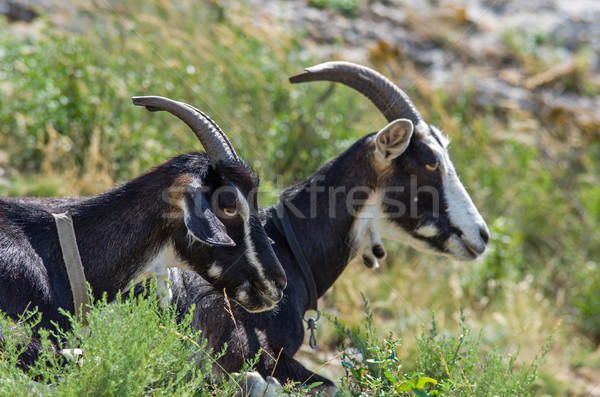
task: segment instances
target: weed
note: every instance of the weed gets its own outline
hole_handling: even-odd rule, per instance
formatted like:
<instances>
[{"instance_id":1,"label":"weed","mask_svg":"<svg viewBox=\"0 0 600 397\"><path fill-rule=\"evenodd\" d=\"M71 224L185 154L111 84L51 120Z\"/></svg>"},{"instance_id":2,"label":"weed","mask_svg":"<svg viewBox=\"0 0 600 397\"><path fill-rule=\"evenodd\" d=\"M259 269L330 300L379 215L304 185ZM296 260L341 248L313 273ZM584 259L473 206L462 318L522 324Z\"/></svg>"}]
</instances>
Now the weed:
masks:
<instances>
[{"instance_id":1,"label":"weed","mask_svg":"<svg viewBox=\"0 0 600 397\"><path fill-rule=\"evenodd\" d=\"M539 353L529 366L523 366L518 370L514 369L518 352L506 355L501 353L496 346L484 350L481 345L482 330L474 337L471 330L465 323L465 317L461 318L460 334L456 337L440 335L435 317L432 316L431 325L428 331L423 330L421 335L417 339L417 362L402 365L398 351L401 346L400 341L390 333L388 338L380 339L376 336L376 329L373 324L373 314L367 300L363 297L364 309L366 314L363 331L359 326L353 331L341 324L337 319L333 320L335 325L350 340L350 348L343 347L342 363L345 372L340 389L342 395L357 396L369 395L380 396L410 395L425 396L522 396L533 395L536 390L534 382L549 350L551 341L557 326L551 332Z\"/></svg>"},{"instance_id":2,"label":"weed","mask_svg":"<svg viewBox=\"0 0 600 397\"><path fill-rule=\"evenodd\" d=\"M26 373L17 368L16 361L25 341L30 339L37 317L34 311L29 312L16 324L5 318L1 319L1 325L6 342L3 347L0 362L0 378L14 380L10 382L0 382L0 395L50 394L59 396L82 395L122 396L127 395L192 395L197 396L232 395L237 386L234 378L217 379L212 373L212 366L223 352L213 353L206 348L206 342L201 342L201 332L191 329L192 314L188 314L182 321L177 322L177 312L174 306L166 308L160 306L155 282L151 282L146 297L133 295L133 290L124 296L118 295L114 302L107 302L105 296L94 302L88 316L88 327L76 321L70 313L64 313L69 319L73 330L52 332L41 330L39 334L44 349L34 365ZM82 350L82 356L77 359L68 360L56 355L54 345Z\"/></svg>"},{"instance_id":3,"label":"weed","mask_svg":"<svg viewBox=\"0 0 600 397\"><path fill-rule=\"evenodd\" d=\"M353 331L341 324L337 319L333 320L334 325L350 340L351 348L342 347L342 365L345 371L345 375L341 381L340 390L342 395L357 396L369 395L382 396L408 395L407 392L411 392L417 395L427 395L427 390L433 385L438 384L435 379L416 373L404 373L397 350L400 346L400 339L394 339L391 333L388 338L380 340L376 335L376 329L373 323L373 315L367 301L363 294L363 302L366 315L363 332L359 327Z\"/></svg>"}]
</instances>

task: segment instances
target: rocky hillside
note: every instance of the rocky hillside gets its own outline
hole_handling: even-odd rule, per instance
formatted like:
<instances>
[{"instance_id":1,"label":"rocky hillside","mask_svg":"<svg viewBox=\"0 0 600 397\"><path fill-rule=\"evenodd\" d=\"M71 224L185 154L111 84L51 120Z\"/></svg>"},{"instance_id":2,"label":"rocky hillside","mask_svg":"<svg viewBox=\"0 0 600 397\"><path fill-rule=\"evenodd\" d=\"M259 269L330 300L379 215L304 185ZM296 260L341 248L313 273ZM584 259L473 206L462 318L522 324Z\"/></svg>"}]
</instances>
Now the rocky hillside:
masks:
<instances>
[{"instance_id":1,"label":"rocky hillside","mask_svg":"<svg viewBox=\"0 0 600 397\"><path fill-rule=\"evenodd\" d=\"M453 92L469 92L477 105L483 108L495 107L499 112L524 111L553 131L558 138L565 139L565 133L576 133L568 138L583 142L600 137L600 94L600 2L592 0L538 0L525 2L516 0L411 1L405 0L319 1L311 0L252 0L241 3L231 1L229 7L237 7L251 14L256 24L271 25L280 29L303 32L309 49L321 54L324 59L341 59L359 62L370 62L380 67L406 69L404 87L425 82L434 88L441 86Z\"/></svg>"}]
</instances>

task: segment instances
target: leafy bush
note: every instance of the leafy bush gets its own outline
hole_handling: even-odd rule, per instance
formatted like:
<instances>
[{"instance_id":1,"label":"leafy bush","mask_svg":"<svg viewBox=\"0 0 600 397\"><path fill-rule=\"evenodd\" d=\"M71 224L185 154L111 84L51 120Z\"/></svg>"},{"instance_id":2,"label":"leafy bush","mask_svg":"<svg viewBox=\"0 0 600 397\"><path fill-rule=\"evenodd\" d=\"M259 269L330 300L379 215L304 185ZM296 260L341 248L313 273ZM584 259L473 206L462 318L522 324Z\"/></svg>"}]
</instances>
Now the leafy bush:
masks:
<instances>
[{"instance_id":1,"label":"leafy bush","mask_svg":"<svg viewBox=\"0 0 600 397\"><path fill-rule=\"evenodd\" d=\"M359 326L354 330L350 330L335 319L334 324L350 341L350 348L342 347L342 362L345 372L340 388L342 395L355 396L371 395L376 396L396 396L407 395L428 396L531 396L535 392L534 381L549 349L554 329L539 354L529 366L516 370L514 364L519 352L504 356L494 345L491 349L481 349L481 332L474 338L463 316L459 337L442 336L438 332L435 318L433 315L430 330L417 337L417 362L402 365L399 350L401 346L400 339L395 339L391 332L388 338L379 339L373 321L373 314L367 300L363 297L364 309L366 314L363 331Z\"/></svg>"},{"instance_id":2,"label":"leafy bush","mask_svg":"<svg viewBox=\"0 0 600 397\"><path fill-rule=\"evenodd\" d=\"M178 324L175 306L160 308L155 283L149 289L147 298L129 293L125 301L120 294L114 302L108 303L105 297L94 302L88 317L89 324L86 328L69 314L65 313L73 327L71 331L51 334L46 330L40 330L42 343L45 348L33 367L24 372L17 368L16 361L25 341L31 337L31 329L39 318L31 311L16 323L4 317L0 318L0 326L7 342L2 349L0 359L0 395L44 395L48 394L62 396L85 395L119 396L154 395L191 395L195 396L232 395L236 388L235 379L217 379L212 373L212 365L220 355L207 350L205 342L198 343L201 333L190 328L192 316L188 315ZM82 350L82 357L71 360L56 357L52 340L57 340L59 345Z\"/></svg>"}]
</instances>

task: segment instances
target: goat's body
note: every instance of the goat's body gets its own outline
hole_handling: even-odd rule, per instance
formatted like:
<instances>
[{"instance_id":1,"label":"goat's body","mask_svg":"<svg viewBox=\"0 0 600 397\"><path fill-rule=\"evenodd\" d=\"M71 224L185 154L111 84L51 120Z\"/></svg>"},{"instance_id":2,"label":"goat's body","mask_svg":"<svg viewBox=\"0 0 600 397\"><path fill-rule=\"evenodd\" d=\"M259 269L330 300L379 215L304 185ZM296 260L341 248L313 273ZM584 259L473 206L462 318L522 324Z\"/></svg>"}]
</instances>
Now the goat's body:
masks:
<instances>
[{"instance_id":1,"label":"goat's body","mask_svg":"<svg viewBox=\"0 0 600 397\"><path fill-rule=\"evenodd\" d=\"M0 308L11 317L15 318L24 312L30 302L37 302L38 310L43 313L47 313L43 321L48 326L51 318L62 326L66 325L66 319L58 314L58 307L62 307L68 310L72 310L72 299L70 295L63 292L69 290L68 280L64 266L60 265L59 249L55 244L57 236L53 226L53 217L48 213L40 209L35 209L15 204L0 201L0 281Z\"/></svg>"},{"instance_id":2,"label":"goat's body","mask_svg":"<svg viewBox=\"0 0 600 397\"><path fill-rule=\"evenodd\" d=\"M100 195L84 198L36 198L0 200L0 310L15 318L25 310L37 306L42 315L41 327L50 327L52 322L57 322L63 329L67 326L65 316L58 314L58 308L73 312L74 306L53 216L50 212L71 211L77 242L86 278L95 296L105 293L111 301L119 291L126 290L132 281L137 282L146 277L155 274L166 279L168 268L175 267L191 270L210 278L212 267L219 266L229 272L226 277L220 277L210 283L218 292L227 287L230 297L240 290L248 301L259 308L275 304L279 293L272 280L283 273L278 261L271 263L267 261L275 257L257 218L253 215L240 226L227 227L227 231L235 243L233 247L214 247L195 240L182 220L184 212L196 212L197 208L181 209L182 196L191 189L185 185L192 175L202 180L208 185L222 183L223 174L246 194L257 186L251 174L244 175L245 169L240 164L223 165L217 170L213 168L205 154L191 153L173 158L144 175ZM246 251L255 250L254 263L247 264ZM284 281L276 279L278 283L285 285ZM262 273L255 272L258 265Z\"/></svg>"},{"instance_id":3,"label":"goat's body","mask_svg":"<svg viewBox=\"0 0 600 397\"><path fill-rule=\"evenodd\" d=\"M270 218L280 212L282 203L266 209L265 231L274 242L273 247L286 273L288 282L283 298L274 310L260 313L248 313L235 303L231 302L236 324L225 310L227 304L222 296L202 294L209 285L202 278L190 272L173 269L169 278L172 283L173 299L182 314L191 308L192 304L196 305L193 326L201 330L210 347L219 352L225 343L228 347L227 354L220 359L218 368L230 372L239 372L246 359L251 359L263 349L269 354L263 353L256 369L264 377L273 376L283 384L288 381L304 383L323 382L325 388L333 388L333 382L310 371L293 358L302 344L305 335L303 317L309 305L308 289L300 268L284 237ZM371 146L366 136L338 158L320 169L316 174L295 186L288 188L282 195L282 200L287 203L292 226L314 275L318 297L322 296L339 277L348 264L357 254L353 233L354 218L348 216L347 203L341 194L334 207L330 209L329 193L316 195L317 202L311 205L311 181L319 180L324 187L351 189L355 186L368 186L374 170L369 167L366 152ZM318 213L310 215L311 208L316 209ZM293 216L294 211L304 216ZM276 364L273 358L280 357Z\"/></svg>"},{"instance_id":4,"label":"goat's body","mask_svg":"<svg viewBox=\"0 0 600 397\"><path fill-rule=\"evenodd\" d=\"M176 156L145 174L105 193L90 198L40 198L0 200L0 310L15 319L26 310L37 308L41 315L41 322L35 327L53 328L55 324L67 331L70 325L60 310L74 312L73 296L54 219L53 213L70 212L85 279L89 284L95 297L105 295L110 300L133 283L154 274L165 282L171 267L187 268L203 276L215 291L225 291L247 310L256 312L270 309L281 299L286 283L285 274L270 245L259 218L257 201L258 177L244 161L237 156L225 134L210 118L190 105L160 97L134 97L132 102L151 111L166 110L184 121L196 135L206 150L205 154L193 153ZM28 345L27 357L33 358L29 353L35 341ZM0 328L0 349L3 343L3 336Z\"/></svg>"},{"instance_id":5,"label":"goat's body","mask_svg":"<svg viewBox=\"0 0 600 397\"><path fill-rule=\"evenodd\" d=\"M322 296L333 284L350 262L360 262L369 267L377 266L377 259L386 256L381 237L406 243L422 251L450 256L459 260L473 260L484 252L489 236L487 227L458 178L447 152L448 140L435 128L426 124L406 94L383 76L367 68L342 62L334 62L316 66L290 79L294 83L320 80L337 81L349 86L366 95L384 114L389 124L378 132L359 139L352 147L304 181L284 191L281 196L281 203L268 210L272 215L284 205L293 230L314 277L318 297ZM329 380L311 372L293 358L304 340L303 316L310 305L308 285L286 238L267 216L265 229L274 243L273 247L287 274L288 285L277 308L268 313L248 314L232 303L234 322L225 309L224 298L186 293L186 287L201 288L202 281L192 274L172 278L174 290L173 298L181 309L189 309L194 302L197 307L193 325L202 331L210 346L218 351L227 343L229 352L220 359L219 366L230 372L239 372L245 360L264 350L256 369L262 377L273 376L283 384L290 381L305 384L324 382L319 391L326 396L335 394L335 385Z\"/></svg>"},{"instance_id":6,"label":"goat's body","mask_svg":"<svg viewBox=\"0 0 600 397\"><path fill-rule=\"evenodd\" d=\"M182 162L186 161L203 163L206 159L196 154L194 159L189 155L171 160L142 176L105 193L83 200L69 199L50 201L46 207L55 212L70 210L87 281L96 295L105 292L111 300L119 290L124 289L151 265L155 256L167 246L186 244L187 229L174 223L166 227L164 216L169 210L169 204L162 199L163 190L168 189ZM65 317L59 314L58 308L74 312L72 296L52 214L42 209L44 200L28 205L24 200L0 200L0 292L0 309L13 318L35 305L42 314L41 327L50 327L52 322L57 322L63 329L68 326ZM166 263L162 266L184 265L183 260L178 263Z\"/></svg>"}]
</instances>

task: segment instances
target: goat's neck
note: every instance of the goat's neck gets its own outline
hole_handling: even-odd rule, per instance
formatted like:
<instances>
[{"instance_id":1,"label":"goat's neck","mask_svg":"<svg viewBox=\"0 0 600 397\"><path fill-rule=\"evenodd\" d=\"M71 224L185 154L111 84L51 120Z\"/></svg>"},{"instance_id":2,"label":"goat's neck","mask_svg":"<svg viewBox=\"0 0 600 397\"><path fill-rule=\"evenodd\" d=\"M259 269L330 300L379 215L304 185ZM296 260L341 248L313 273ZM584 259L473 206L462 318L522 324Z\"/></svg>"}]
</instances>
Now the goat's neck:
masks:
<instances>
[{"instance_id":1,"label":"goat's neck","mask_svg":"<svg viewBox=\"0 0 600 397\"><path fill-rule=\"evenodd\" d=\"M322 296L334 283L352 259L358 254L354 236L356 216L362 209L369 193L374 191L377 175L372 165L372 142L366 138L359 141L341 156L324 166L311 177L300 183L287 189L282 195L282 202L288 211L290 222L314 275L318 296ZM348 200L353 192L357 200Z\"/></svg>"},{"instance_id":2,"label":"goat's neck","mask_svg":"<svg viewBox=\"0 0 600 397\"><path fill-rule=\"evenodd\" d=\"M168 186L161 186L151 180L146 181L138 179L78 204L72 208L76 236L87 280L95 291L106 291L110 300L120 290L128 288L131 281L144 272L151 263L153 258L169 247L169 237L174 231L164 216L169 212L169 204L162 199L162 193Z\"/></svg>"}]
</instances>

